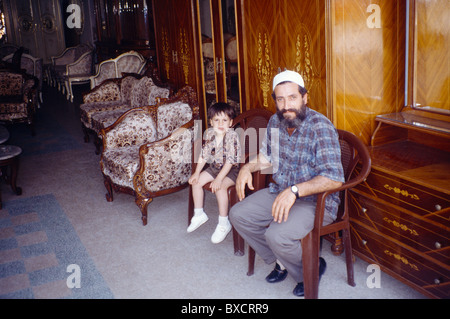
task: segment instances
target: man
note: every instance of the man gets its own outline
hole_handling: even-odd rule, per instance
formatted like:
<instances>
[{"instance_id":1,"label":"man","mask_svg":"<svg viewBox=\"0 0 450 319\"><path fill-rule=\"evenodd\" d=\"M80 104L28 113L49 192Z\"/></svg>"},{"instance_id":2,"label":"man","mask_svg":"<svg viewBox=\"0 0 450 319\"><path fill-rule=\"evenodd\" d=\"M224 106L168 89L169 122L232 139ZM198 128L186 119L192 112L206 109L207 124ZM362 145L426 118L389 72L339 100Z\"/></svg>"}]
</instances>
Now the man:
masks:
<instances>
[{"instance_id":1,"label":"man","mask_svg":"<svg viewBox=\"0 0 450 319\"><path fill-rule=\"evenodd\" d=\"M234 205L230 212L231 223L240 234L255 251L268 264L276 262L274 270L265 278L270 283L280 282L285 279L288 273L296 280L297 284L293 292L297 296L304 296L303 278L301 257L302 253L300 240L313 229L317 194L341 186L344 180L337 130L326 117L307 107L308 96L302 77L298 73L291 71L283 71L273 78L273 97L276 103L277 111L269 121L265 137L257 160L242 166L236 181L236 189L240 202ZM244 200L246 186L253 190L251 173L260 170L264 170L271 167L273 171L272 176L274 182L267 188L257 191ZM331 223L336 217L339 200L338 193L327 197L324 225ZM324 258L320 258L320 276L325 271L326 265Z\"/></svg>"}]
</instances>

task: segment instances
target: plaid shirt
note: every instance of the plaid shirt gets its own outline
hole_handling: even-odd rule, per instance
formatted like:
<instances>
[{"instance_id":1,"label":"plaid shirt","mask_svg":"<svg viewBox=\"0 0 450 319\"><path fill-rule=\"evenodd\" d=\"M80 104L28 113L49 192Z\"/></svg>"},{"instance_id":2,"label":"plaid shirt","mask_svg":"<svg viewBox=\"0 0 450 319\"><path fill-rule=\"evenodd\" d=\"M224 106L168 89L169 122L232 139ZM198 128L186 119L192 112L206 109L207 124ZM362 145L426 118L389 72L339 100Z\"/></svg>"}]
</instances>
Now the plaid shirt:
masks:
<instances>
[{"instance_id":1,"label":"plaid shirt","mask_svg":"<svg viewBox=\"0 0 450 319\"><path fill-rule=\"evenodd\" d=\"M331 122L323 115L305 106L306 108L306 116L303 122L296 128L291 137L288 133L286 129L278 129L280 126L280 120L276 114L272 116L268 124L267 130L260 151L273 164L273 180L276 182L270 184L269 188L271 193L278 193L294 184L305 182L310 180L316 176L320 175L335 181L344 182L344 175L341 160L341 154L337 131ZM337 192L327 197L326 202L326 209L331 216L335 219L337 215L337 210L340 200ZM312 201L317 201L317 195L310 195L302 198L303 200Z\"/></svg>"}]
</instances>

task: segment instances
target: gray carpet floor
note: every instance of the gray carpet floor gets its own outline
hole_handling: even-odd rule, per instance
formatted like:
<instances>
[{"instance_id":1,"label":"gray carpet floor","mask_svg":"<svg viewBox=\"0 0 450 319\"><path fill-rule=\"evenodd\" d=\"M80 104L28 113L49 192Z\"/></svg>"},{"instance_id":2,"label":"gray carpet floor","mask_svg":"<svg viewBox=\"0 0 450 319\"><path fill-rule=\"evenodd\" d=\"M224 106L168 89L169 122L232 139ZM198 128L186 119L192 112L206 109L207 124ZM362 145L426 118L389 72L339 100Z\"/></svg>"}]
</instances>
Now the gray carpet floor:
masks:
<instances>
[{"instance_id":1,"label":"gray carpet floor","mask_svg":"<svg viewBox=\"0 0 450 319\"><path fill-rule=\"evenodd\" d=\"M215 245L210 242L210 237L214 230L218 216L217 207L214 195L206 194L205 209L211 219L195 232L187 234L187 223L188 189L155 199L149 206L149 218L147 227L142 225L139 211L132 196L124 194L115 194L114 202L107 202L99 162L100 157L94 153L94 144L83 142L79 113L80 94L85 87L80 86L76 91L77 97L74 103L68 103L62 95L53 88L44 88L44 104L39 111L50 114L65 131L76 141L70 148L21 155L20 167L17 184L24 190L21 198L50 194L54 196L74 228L81 242L115 298L217 299L298 299L291 294L296 283L289 277L281 283L269 284L264 279L274 266L267 265L257 256L254 276L247 276L247 255L240 257L234 255L231 233L222 243ZM320 283L319 298L342 299L421 299L426 297L386 274L381 273L380 288L368 288L367 281L372 272L368 270L368 264L357 258L354 264L356 287L350 287L346 281L346 270L344 256L332 256L329 243L324 240L322 255L329 265ZM3 203L18 198L3 182L1 186ZM37 134L35 138L39 138L40 128L38 123L36 129Z\"/></svg>"}]
</instances>

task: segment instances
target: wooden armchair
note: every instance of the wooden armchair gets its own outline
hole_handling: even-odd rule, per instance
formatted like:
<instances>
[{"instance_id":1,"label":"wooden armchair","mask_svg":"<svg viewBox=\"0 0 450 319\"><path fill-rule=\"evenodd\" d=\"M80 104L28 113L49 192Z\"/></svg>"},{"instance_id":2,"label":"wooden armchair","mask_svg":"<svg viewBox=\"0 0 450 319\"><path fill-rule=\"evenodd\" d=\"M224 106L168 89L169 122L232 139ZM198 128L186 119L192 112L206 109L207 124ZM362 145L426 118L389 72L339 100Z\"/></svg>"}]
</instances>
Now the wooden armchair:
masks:
<instances>
[{"instance_id":1,"label":"wooden armchair","mask_svg":"<svg viewBox=\"0 0 450 319\"><path fill-rule=\"evenodd\" d=\"M107 190L106 198L109 202L113 200L113 190L130 194L135 197L135 201L141 211L143 225L147 225L147 207L154 197L178 191L186 186L192 170L192 151L194 124L194 120L198 118L199 107L196 95L192 88L184 87L174 96L154 106L146 106L132 109L123 114L114 124L101 131L103 147L100 164L104 179L104 183Z\"/></svg>"},{"instance_id":2,"label":"wooden armchair","mask_svg":"<svg viewBox=\"0 0 450 319\"><path fill-rule=\"evenodd\" d=\"M242 165L254 156L259 150L259 146L264 135L261 135L262 131L259 129L265 129L271 116L274 114L269 111L264 109L252 109L239 115L234 119L232 128L236 130L240 136L240 141L242 149L242 157L241 161ZM233 229L233 235L234 251L235 255L240 256L244 255L244 241L240 235ZM236 192L235 186L231 186L228 190L229 208L239 201ZM192 190L190 186L190 191L188 211L188 225L194 213L194 206L192 196ZM264 184L262 178L255 182L255 186ZM204 185L203 189L210 191L210 182ZM197 160L198 154L194 155ZM197 149L201 149L198 146Z\"/></svg>"},{"instance_id":3,"label":"wooden armchair","mask_svg":"<svg viewBox=\"0 0 450 319\"><path fill-rule=\"evenodd\" d=\"M30 127L33 136L35 134L34 125L34 117L38 101L37 94L37 82L36 78L23 72L19 72L11 70L0 70L0 121L5 121L13 123L22 122L27 123Z\"/></svg>"},{"instance_id":4,"label":"wooden armchair","mask_svg":"<svg viewBox=\"0 0 450 319\"><path fill-rule=\"evenodd\" d=\"M337 234L342 231L342 236L346 258L347 274L347 278L349 286L355 286L354 278L352 250L350 236L350 227L348 209L348 190L360 183L363 182L370 172L371 166L371 158L367 148L361 140L352 133L342 130L338 130L341 149L341 161L344 169L345 183L340 187L333 190L318 194L315 218L314 228L306 237L301 240L302 250L302 257L305 299L318 299L319 272L320 240L321 236L334 235L334 237L324 237L330 240L340 236ZM340 192L341 202L336 220L327 226L323 226L323 222L325 210L325 201L327 196L336 192ZM255 252L250 246L249 253L248 275L254 274ZM357 162L361 162L361 169L356 171Z\"/></svg>"}]
</instances>

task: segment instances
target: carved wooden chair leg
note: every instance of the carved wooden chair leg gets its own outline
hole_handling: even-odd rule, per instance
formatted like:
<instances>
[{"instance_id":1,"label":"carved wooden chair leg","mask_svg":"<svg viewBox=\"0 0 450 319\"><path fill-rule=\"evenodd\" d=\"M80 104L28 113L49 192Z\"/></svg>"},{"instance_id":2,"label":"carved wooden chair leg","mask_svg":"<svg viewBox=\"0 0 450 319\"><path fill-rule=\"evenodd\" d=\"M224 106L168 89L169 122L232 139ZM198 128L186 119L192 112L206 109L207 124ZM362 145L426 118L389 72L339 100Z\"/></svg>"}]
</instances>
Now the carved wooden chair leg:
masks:
<instances>
[{"instance_id":1,"label":"carved wooden chair leg","mask_svg":"<svg viewBox=\"0 0 450 319\"><path fill-rule=\"evenodd\" d=\"M102 141L100 138L101 137L95 136L94 139L94 144L96 148L95 153L97 155L99 155L101 153Z\"/></svg>"},{"instance_id":2,"label":"carved wooden chair leg","mask_svg":"<svg viewBox=\"0 0 450 319\"><path fill-rule=\"evenodd\" d=\"M88 143L90 139L89 134L89 132L87 128L82 124L82 128L84 140L85 143Z\"/></svg>"},{"instance_id":3,"label":"carved wooden chair leg","mask_svg":"<svg viewBox=\"0 0 450 319\"><path fill-rule=\"evenodd\" d=\"M145 198L141 196L137 195L136 194L135 202L136 204L140 209L142 216L142 221L144 226L148 225L147 224L148 214L147 209L148 205L152 202L153 198Z\"/></svg>"},{"instance_id":4,"label":"carved wooden chair leg","mask_svg":"<svg viewBox=\"0 0 450 319\"><path fill-rule=\"evenodd\" d=\"M112 202L113 200L113 191L111 183L108 179L105 178L104 180L104 184L107 191L107 193L105 194L107 202Z\"/></svg>"}]
</instances>

